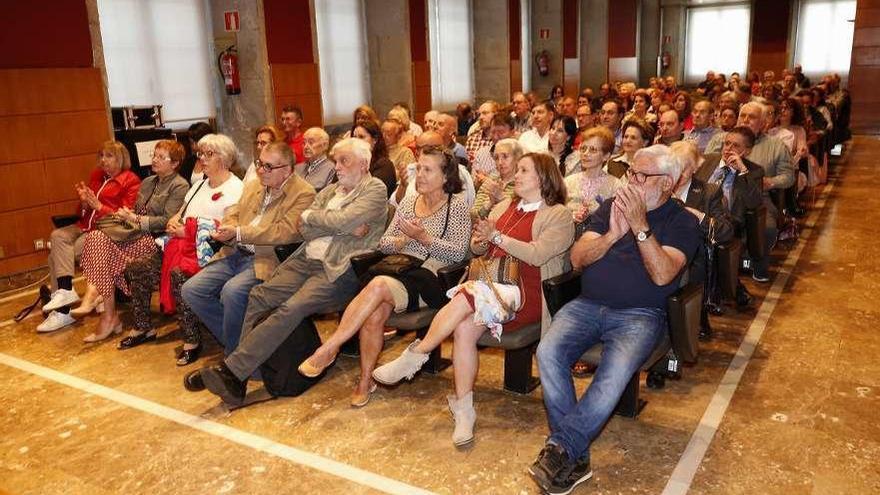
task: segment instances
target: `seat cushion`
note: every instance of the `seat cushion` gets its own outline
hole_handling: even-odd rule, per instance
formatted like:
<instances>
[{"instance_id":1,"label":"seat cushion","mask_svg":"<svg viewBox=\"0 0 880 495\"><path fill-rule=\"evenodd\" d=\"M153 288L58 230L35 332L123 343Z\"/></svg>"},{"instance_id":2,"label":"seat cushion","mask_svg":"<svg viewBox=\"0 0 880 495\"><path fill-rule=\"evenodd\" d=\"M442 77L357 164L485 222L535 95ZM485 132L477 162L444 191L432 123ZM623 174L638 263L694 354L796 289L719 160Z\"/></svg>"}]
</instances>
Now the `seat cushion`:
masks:
<instances>
[{"instance_id":1,"label":"seat cushion","mask_svg":"<svg viewBox=\"0 0 880 495\"><path fill-rule=\"evenodd\" d=\"M523 348L533 344L539 340L541 335L541 330L540 323L535 323L525 326L514 331L502 333L500 342L491 335L488 331L483 334L478 341L478 345L489 347L500 348L507 350Z\"/></svg>"},{"instance_id":2,"label":"seat cushion","mask_svg":"<svg viewBox=\"0 0 880 495\"><path fill-rule=\"evenodd\" d=\"M429 327L438 310L429 308L423 308L413 312L406 312L391 315L386 324L388 326L404 330L416 330Z\"/></svg>"},{"instance_id":3,"label":"seat cushion","mask_svg":"<svg viewBox=\"0 0 880 495\"><path fill-rule=\"evenodd\" d=\"M671 344L668 332L664 334L664 338L660 345L655 348L651 355L642 366L642 369L645 370L649 368L665 355L671 347ZM582 355L581 360L590 364L597 366L600 364L602 355L603 345L600 343L590 348Z\"/></svg>"}]
</instances>

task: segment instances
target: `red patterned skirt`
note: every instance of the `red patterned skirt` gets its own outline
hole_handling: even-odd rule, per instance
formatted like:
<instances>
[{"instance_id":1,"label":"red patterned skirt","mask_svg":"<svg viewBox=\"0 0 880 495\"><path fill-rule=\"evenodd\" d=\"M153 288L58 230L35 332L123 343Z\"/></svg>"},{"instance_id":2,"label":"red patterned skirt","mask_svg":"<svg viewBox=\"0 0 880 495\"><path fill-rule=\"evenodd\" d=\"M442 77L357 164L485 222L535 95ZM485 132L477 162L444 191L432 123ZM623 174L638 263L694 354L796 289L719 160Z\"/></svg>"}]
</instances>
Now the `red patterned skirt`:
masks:
<instances>
[{"instance_id":1,"label":"red patterned skirt","mask_svg":"<svg viewBox=\"0 0 880 495\"><path fill-rule=\"evenodd\" d=\"M125 242L115 242L100 230L94 230L87 234L84 242L81 262L83 273L87 280L96 287L100 294L105 297L114 297L115 287L119 287L126 295L130 295L130 290L124 276L126 266L131 262L137 259L151 257L158 249L152 236L146 234Z\"/></svg>"}]
</instances>

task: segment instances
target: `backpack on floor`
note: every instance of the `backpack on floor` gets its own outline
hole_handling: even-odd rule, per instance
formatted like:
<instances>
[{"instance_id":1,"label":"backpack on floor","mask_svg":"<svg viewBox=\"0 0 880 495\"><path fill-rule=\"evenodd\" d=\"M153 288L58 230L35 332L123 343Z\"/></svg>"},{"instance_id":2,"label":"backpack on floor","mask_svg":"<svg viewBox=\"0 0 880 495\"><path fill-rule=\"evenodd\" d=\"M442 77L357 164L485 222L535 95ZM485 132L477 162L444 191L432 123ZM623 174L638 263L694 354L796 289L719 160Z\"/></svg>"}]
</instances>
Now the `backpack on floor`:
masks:
<instances>
[{"instance_id":1,"label":"backpack on floor","mask_svg":"<svg viewBox=\"0 0 880 495\"><path fill-rule=\"evenodd\" d=\"M314 324L310 318L305 318L265 362L259 367L265 389L273 396L299 396L323 378L326 372L314 378L308 378L299 373L297 369L302 362L314 353L321 344L321 339Z\"/></svg>"}]
</instances>

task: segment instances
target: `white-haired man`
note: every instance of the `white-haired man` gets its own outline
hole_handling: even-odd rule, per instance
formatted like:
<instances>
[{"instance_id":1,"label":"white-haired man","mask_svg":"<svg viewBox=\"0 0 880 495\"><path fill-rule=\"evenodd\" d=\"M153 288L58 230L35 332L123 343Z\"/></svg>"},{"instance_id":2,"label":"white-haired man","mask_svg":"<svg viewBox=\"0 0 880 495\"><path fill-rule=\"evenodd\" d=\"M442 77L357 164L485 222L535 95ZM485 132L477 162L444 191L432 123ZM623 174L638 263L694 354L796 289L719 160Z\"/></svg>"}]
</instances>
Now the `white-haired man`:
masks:
<instances>
[{"instance_id":1,"label":"white-haired man","mask_svg":"<svg viewBox=\"0 0 880 495\"><path fill-rule=\"evenodd\" d=\"M537 358L551 433L545 446L529 470L533 478L544 491L550 493L569 493L575 486L591 477L589 447L611 415L629 380L649 356L660 337L666 330L666 298L678 288L681 275L700 244L700 235L696 219L678 201L670 200L679 177L681 166L666 146L654 145L637 152L627 173L629 182L592 215L586 233L571 247L572 268L581 269L582 294L559 310L538 347ZM586 350L599 342L604 342L603 358L586 393L577 401L570 368Z\"/></svg>"},{"instance_id":2,"label":"white-haired man","mask_svg":"<svg viewBox=\"0 0 880 495\"><path fill-rule=\"evenodd\" d=\"M357 293L361 285L351 266L350 257L375 248L384 230L387 214L387 196L384 184L369 174L371 152L368 144L358 139L348 138L337 143L332 149L338 181L322 190L302 215L298 227L305 242L274 271L269 279L251 290L238 347L217 366L201 369L200 376L205 387L231 405L240 405L244 398L248 379L287 338L303 319L317 313L341 310Z\"/></svg>"},{"instance_id":3,"label":"white-haired man","mask_svg":"<svg viewBox=\"0 0 880 495\"><path fill-rule=\"evenodd\" d=\"M305 161L296 165L294 169L295 173L315 188L318 192L331 183L335 176L335 165L327 156L330 138L327 132L318 127L312 127L305 131L303 140L304 144L303 149Z\"/></svg>"}]
</instances>

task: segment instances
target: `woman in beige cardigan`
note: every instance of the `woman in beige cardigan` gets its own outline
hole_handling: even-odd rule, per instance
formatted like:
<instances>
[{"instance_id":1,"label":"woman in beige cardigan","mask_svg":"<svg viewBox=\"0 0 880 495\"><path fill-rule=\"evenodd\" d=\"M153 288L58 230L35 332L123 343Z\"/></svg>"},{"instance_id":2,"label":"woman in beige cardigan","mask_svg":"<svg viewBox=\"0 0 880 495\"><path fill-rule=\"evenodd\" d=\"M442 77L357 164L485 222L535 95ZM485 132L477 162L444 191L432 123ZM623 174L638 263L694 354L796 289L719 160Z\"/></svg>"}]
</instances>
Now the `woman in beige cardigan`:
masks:
<instances>
[{"instance_id":1,"label":"woman in beige cardigan","mask_svg":"<svg viewBox=\"0 0 880 495\"><path fill-rule=\"evenodd\" d=\"M519 284L493 283L494 278L483 270L480 276L459 285L447 292L451 299L436 315L424 340L416 340L395 360L374 370L373 377L379 383L390 385L413 376L427 360L430 352L449 336L454 334L453 361L456 393L447 398L455 423L452 442L458 447L472 442L475 417L472 392L479 365L477 341L487 329L494 337L540 321L546 329L550 320L541 289L542 280L561 274L568 269L567 252L573 241L574 228L570 212L565 206L566 191L561 173L554 159L546 153L528 153L519 160L514 181L515 198L501 201L491 212L488 219L476 223L470 249L483 261L482 266L495 266L497 261L509 256L519 261Z\"/></svg>"}]
</instances>

